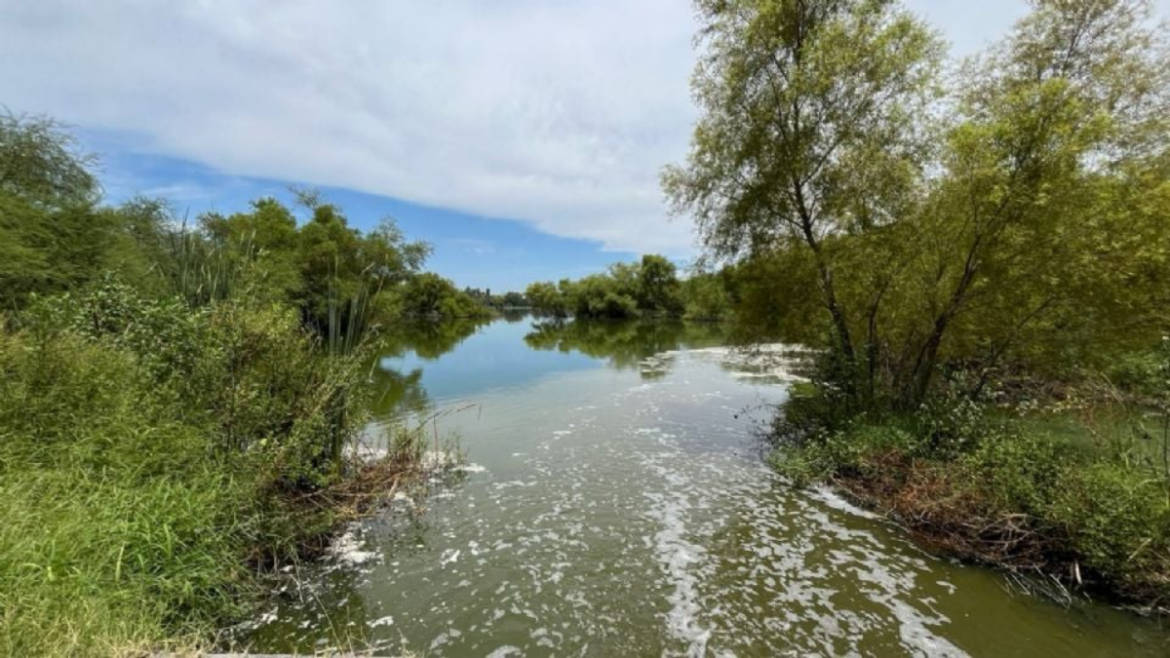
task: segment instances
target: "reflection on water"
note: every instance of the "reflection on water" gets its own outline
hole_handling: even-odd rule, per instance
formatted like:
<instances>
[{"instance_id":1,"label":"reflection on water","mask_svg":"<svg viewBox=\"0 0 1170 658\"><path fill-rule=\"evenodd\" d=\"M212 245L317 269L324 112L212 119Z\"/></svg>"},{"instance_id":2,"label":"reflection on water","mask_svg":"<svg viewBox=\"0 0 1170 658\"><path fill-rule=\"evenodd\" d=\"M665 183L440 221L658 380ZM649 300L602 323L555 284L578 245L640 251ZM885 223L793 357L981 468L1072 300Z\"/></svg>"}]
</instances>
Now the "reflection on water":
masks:
<instances>
[{"instance_id":1,"label":"reflection on water","mask_svg":"<svg viewBox=\"0 0 1170 658\"><path fill-rule=\"evenodd\" d=\"M300 571L249 636L253 650L310 652L333 645L392 655L406 648L430 656L484 656L1069 655L1166 655L1167 633L1153 624L1098 606L1069 611L1006 591L998 575L926 556L887 525L824 493L793 492L759 462L750 428L785 397L787 352L774 349L751 357L723 348L718 326L674 323L536 324L504 321L469 331L424 335L430 344L414 348L402 342L382 360L376 384L386 390L377 412L385 423L395 414L475 404L475 411L445 416L443 429L457 432L475 467L431 482L424 496L400 499L384 514L354 529L333 558ZM451 351L436 354L440 341Z\"/></svg>"},{"instance_id":2,"label":"reflection on water","mask_svg":"<svg viewBox=\"0 0 1170 658\"><path fill-rule=\"evenodd\" d=\"M710 323L687 323L680 321L603 321L581 322L547 321L536 324L524 340L527 345L535 350L578 353L604 361L612 368L639 370L647 380L658 378L666 374L661 368L644 368L647 358L687 348L718 346L725 344L727 333L723 325Z\"/></svg>"}]
</instances>

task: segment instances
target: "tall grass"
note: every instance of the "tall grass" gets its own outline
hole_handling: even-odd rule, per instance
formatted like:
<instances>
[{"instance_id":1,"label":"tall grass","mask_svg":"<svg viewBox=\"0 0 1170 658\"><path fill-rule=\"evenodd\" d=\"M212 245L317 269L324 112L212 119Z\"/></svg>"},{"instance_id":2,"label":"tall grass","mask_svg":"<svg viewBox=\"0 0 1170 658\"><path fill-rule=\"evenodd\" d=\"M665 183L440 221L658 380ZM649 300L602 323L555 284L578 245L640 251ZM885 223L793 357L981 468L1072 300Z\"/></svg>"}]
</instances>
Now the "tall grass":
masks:
<instances>
[{"instance_id":1,"label":"tall grass","mask_svg":"<svg viewBox=\"0 0 1170 658\"><path fill-rule=\"evenodd\" d=\"M192 640L213 628L216 621L236 613L247 583L240 554L247 514L241 504L243 484L214 456L212 432L177 419L176 400L158 395L152 378L131 355L66 334L34 345L23 336L0 336L0 481L0 639L0 655L112 655L153 644Z\"/></svg>"},{"instance_id":2,"label":"tall grass","mask_svg":"<svg viewBox=\"0 0 1170 658\"><path fill-rule=\"evenodd\" d=\"M239 239L238 244L222 245L208 239L202 232L190 229L185 220L177 229L167 232L169 258L164 261L168 270L163 272L172 293L177 295L193 306L202 306L237 296L246 278L248 266L258 254L254 234L248 234Z\"/></svg>"},{"instance_id":3,"label":"tall grass","mask_svg":"<svg viewBox=\"0 0 1170 658\"><path fill-rule=\"evenodd\" d=\"M108 280L91 290L43 301L26 316L19 331L0 333L0 519L0 655L112 655L204 639L219 625L241 614L248 606L257 570L296 557L301 547L333 526L332 510L293 502L335 483L344 475L345 443L355 440L364 420L367 358L362 353L333 354L321 337L303 327L298 313L284 305L236 297L195 309L183 301L141 299L128 287Z\"/></svg>"}]
</instances>

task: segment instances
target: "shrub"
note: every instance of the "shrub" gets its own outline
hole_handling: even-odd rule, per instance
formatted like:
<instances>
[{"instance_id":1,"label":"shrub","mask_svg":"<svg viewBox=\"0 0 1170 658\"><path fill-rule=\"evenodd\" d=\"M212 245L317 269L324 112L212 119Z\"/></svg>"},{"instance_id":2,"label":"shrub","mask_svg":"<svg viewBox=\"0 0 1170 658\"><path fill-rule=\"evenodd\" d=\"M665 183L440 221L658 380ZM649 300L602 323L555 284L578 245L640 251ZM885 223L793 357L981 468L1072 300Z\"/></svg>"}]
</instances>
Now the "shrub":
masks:
<instances>
[{"instance_id":1,"label":"shrub","mask_svg":"<svg viewBox=\"0 0 1170 658\"><path fill-rule=\"evenodd\" d=\"M1170 493L1165 484L1121 463L1097 463L1080 468L1064 469L1052 490L1053 496L1046 515L1065 532L1085 565L1108 580L1119 584L1130 595L1152 597L1170 595Z\"/></svg>"},{"instance_id":2,"label":"shrub","mask_svg":"<svg viewBox=\"0 0 1170 658\"><path fill-rule=\"evenodd\" d=\"M172 639L200 638L241 611L251 587L250 566L284 559L331 526L331 510L292 508L288 493L305 494L335 481L342 472L345 445L362 425L365 354L329 355L318 337L302 326L295 310L238 299L195 310L178 301L142 299L117 282L107 281L89 291L39 302L16 333L0 333L0 519L0 655L105 655L162 648Z\"/></svg>"},{"instance_id":3,"label":"shrub","mask_svg":"<svg viewBox=\"0 0 1170 658\"><path fill-rule=\"evenodd\" d=\"M130 353L65 333L37 344L22 336L0 336L0 464L0 624L0 655L110 655L130 647L209 630L217 621L238 612L239 595L248 585L242 575L241 488L230 467L213 456L211 435L199 426L179 421L174 396L157 394L158 386Z\"/></svg>"}]
</instances>

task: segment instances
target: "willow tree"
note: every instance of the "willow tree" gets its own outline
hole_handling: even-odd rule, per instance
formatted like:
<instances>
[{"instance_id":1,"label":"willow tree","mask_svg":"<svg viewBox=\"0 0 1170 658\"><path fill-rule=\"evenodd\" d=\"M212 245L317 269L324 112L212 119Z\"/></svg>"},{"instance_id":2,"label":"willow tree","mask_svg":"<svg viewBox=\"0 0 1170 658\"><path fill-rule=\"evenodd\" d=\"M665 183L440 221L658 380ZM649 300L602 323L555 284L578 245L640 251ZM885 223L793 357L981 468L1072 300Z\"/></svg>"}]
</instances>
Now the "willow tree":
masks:
<instances>
[{"instance_id":1,"label":"willow tree","mask_svg":"<svg viewBox=\"0 0 1170 658\"><path fill-rule=\"evenodd\" d=\"M688 162L665 170L662 183L676 213L694 216L707 254L719 260L736 260L778 249L799 248L811 255L833 348L847 371L843 380L851 389L859 370L858 349L848 310L837 289L836 236L874 231L898 221L929 159L922 122L931 110L941 48L934 34L892 0L698 0L700 60L691 83L702 114L695 128Z\"/></svg>"},{"instance_id":2,"label":"willow tree","mask_svg":"<svg viewBox=\"0 0 1170 658\"><path fill-rule=\"evenodd\" d=\"M896 408L913 409L927 396L940 365L949 362L989 373L1006 352L1036 352L1072 337L1080 354L1129 338L1141 343L1165 322L1170 278L1170 66L1162 33L1152 27L1149 0L1033 0L1033 10L988 56L969 62L952 90L935 96L938 45L928 31L889 0L702 0L704 52L693 81L701 112L687 166L666 170L663 183L678 212L694 215L709 256L788 263L783 274L817 286L834 353L846 367L840 382L852 393L879 393ZM868 388L855 387L868 374Z\"/></svg>"},{"instance_id":3,"label":"willow tree","mask_svg":"<svg viewBox=\"0 0 1170 658\"><path fill-rule=\"evenodd\" d=\"M20 309L33 293L50 293L74 287L91 279L102 267L110 251L112 240L113 217L94 210L102 192L92 172L94 159L80 150L76 141L62 125L45 117L12 114L0 106L0 312Z\"/></svg>"},{"instance_id":4,"label":"willow tree","mask_svg":"<svg viewBox=\"0 0 1170 658\"><path fill-rule=\"evenodd\" d=\"M909 306L922 326L910 328L908 350L897 369L901 400L912 405L926 395L944 342L957 323L965 323L958 338L985 344L983 360L995 361L1028 328L1063 311L1064 322L1051 326L1050 336L1069 332L1086 317L1097 327L1106 327L1111 301L1128 300L1130 321L1150 316L1150 299L1140 300L1141 293L1164 288L1170 229L1168 225L1166 162L1170 107L1167 103L1168 64L1146 0L1034 0L1033 10L988 57L970 64L955 98L956 112L946 136L936 177L915 229L920 236L922 282Z\"/></svg>"}]
</instances>

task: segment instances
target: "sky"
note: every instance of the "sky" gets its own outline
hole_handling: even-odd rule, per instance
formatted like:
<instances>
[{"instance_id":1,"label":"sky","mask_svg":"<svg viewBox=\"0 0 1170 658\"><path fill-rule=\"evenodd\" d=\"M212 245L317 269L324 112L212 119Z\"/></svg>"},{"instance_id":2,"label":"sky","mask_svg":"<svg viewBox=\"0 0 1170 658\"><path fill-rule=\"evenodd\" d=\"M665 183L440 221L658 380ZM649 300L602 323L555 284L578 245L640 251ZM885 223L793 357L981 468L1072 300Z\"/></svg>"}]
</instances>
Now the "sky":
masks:
<instances>
[{"instance_id":1,"label":"sky","mask_svg":"<svg viewBox=\"0 0 1170 658\"><path fill-rule=\"evenodd\" d=\"M696 112L689 92L695 22L687 0L447 0L431 2L356 0L195 0L180 2L137 0L0 0L0 104L17 113L47 114L71 125L86 149L101 156L100 178L113 203L138 194L166 197L179 213L192 217L209 210L232 213L259 196L289 197L289 185L316 187L345 210L353 225L366 230L389 215L414 239L424 239L436 247L429 267L462 285L517 291L532 281L577 277L644 253L663 253L683 265L697 254L690 222L669 217L657 179L662 166L683 161ZM1027 9L1026 0L907 0L951 45L955 56L972 54L1005 33ZM1161 17L1170 16L1170 0L1155 0Z\"/></svg>"}]
</instances>

